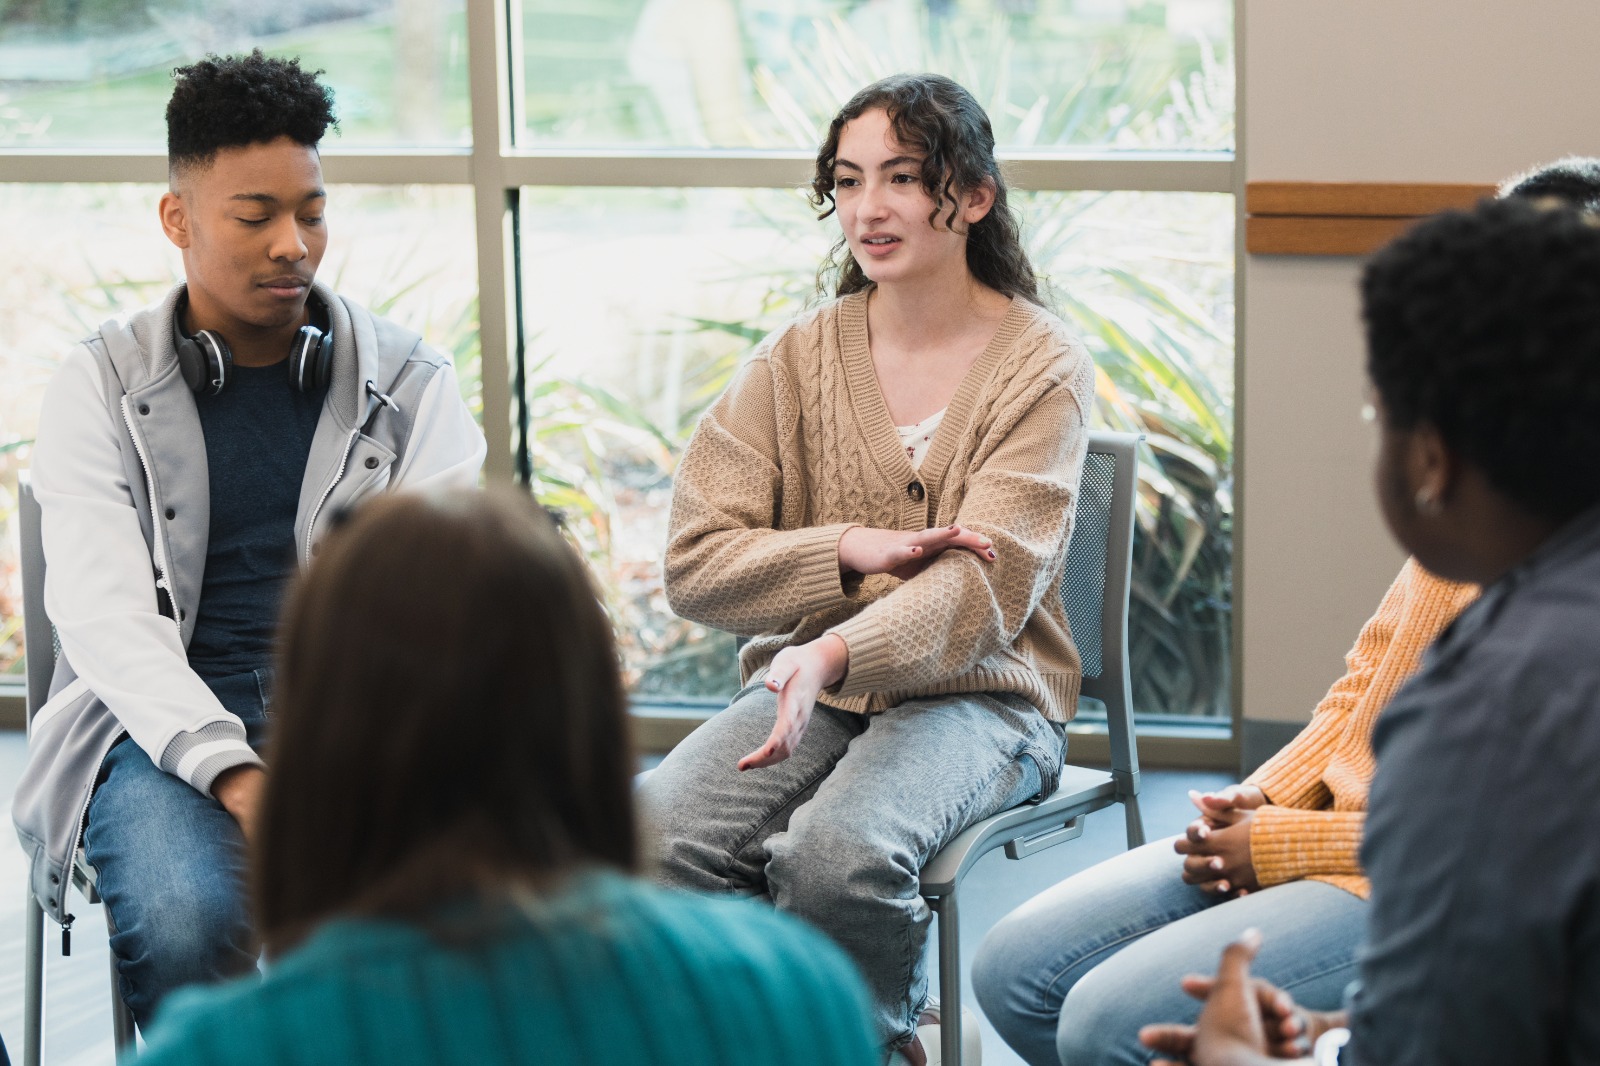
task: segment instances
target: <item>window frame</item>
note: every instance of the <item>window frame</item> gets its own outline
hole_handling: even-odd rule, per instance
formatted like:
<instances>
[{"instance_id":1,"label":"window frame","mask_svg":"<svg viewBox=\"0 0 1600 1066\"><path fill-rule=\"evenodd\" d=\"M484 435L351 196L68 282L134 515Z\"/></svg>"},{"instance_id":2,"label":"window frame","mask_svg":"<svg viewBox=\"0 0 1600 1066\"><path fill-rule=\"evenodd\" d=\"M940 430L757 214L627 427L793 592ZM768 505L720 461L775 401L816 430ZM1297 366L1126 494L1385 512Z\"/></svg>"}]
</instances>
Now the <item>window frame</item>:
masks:
<instances>
[{"instance_id":1,"label":"window frame","mask_svg":"<svg viewBox=\"0 0 1600 1066\"><path fill-rule=\"evenodd\" d=\"M482 358L483 427L489 448L483 474L489 483L526 483L530 471L518 469L516 422L525 417L518 407L525 328L520 305L518 201L523 186L721 188L793 188L808 184L813 154L793 150L553 149L518 147L514 137L521 124L522 16L520 0L466 0L471 147L345 150L333 145L323 155L324 175L329 184L400 185L465 185L473 188ZM1235 146L1234 152L1001 152L1002 162L1015 186L1032 191L1129 191L1227 193L1235 197L1235 378L1244 357L1244 2L1234 0ZM0 148L0 184L166 182L165 152ZM1233 690L1227 735L1215 724L1143 723L1139 730L1144 760L1151 765L1237 767L1242 704L1239 679L1240 593L1237 567L1233 591ZM635 709L638 743L643 750L665 750L705 718L704 709L668 703L637 703ZM1071 729L1075 761L1109 757L1103 726L1082 722ZM0 725L24 722L21 691L0 681ZM1235 441L1242 421L1235 401Z\"/></svg>"}]
</instances>

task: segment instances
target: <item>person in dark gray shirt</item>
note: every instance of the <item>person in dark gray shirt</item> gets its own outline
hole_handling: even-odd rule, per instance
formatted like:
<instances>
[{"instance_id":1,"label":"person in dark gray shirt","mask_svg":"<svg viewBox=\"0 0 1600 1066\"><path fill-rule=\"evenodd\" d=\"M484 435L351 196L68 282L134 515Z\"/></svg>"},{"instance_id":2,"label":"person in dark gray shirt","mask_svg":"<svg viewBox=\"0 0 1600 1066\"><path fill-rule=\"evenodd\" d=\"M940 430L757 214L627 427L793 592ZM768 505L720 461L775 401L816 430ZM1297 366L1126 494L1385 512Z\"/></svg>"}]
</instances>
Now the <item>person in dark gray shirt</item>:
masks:
<instances>
[{"instance_id":1,"label":"person in dark gray shirt","mask_svg":"<svg viewBox=\"0 0 1600 1066\"><path fill-rule=\"evenodd\" d=\"M1160 1053L1202 1066L1251 1066L1284 1059L1316 1038L1318 1066L1489 1066L1600 1063L1600 835L1592 829L1600 799L1600 226L1571 208L1505 200L1428 219L1375 257L1362 278L1374 415L1380 434L1375 483L1383 515L1396 539L1440 577L1483 584L1486 592L1443 635L1380 722L1373 741L1377 759L1362 859L1373 885L1367 939L1349 1015L1307 1015L1247 974L1258 938L1248 935L1226 950L1217 978L1189 983L1208 1002L1197 1026L1150 1026L1141 1037Z\"/></svg>"}]
</instances>

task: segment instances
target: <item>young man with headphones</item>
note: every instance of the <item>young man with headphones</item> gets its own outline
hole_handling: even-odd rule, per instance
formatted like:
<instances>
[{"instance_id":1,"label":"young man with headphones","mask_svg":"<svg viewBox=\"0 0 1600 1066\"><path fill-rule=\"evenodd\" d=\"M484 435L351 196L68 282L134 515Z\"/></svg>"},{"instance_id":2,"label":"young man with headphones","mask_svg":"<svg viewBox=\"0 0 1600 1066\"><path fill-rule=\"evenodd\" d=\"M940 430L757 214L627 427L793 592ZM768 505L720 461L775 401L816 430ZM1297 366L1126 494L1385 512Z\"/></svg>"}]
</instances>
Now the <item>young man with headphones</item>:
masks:
<instances>
[{"instance_id":1,"label":"young man with headphones","mask_svg":"<svg viewBox=\"0 0 1600 1066\"><path fill-rule=\"evenodd\" d=\"M474 484L486 449L447 359L411 333L334 294L313 280L327 243L319 143L333 119L332 93L295 62L255 53L180 67L168 112L170 189L159 202L164 233L182 252L186 279L158 305L108 321L70 354L46 393L33 464L47 564L45 601L62 646L49 699L32 720L29 761L13 806L19 834L31 860L31 887L48 912L65 926L74 852L81 842L109 911L122 993L142 1028L171 989L249 971L257 957L245 896L246 849L267 768L260 756L270 699L273 634L283 582L309 560L334 514L383 489Z\"/></svg>"}]
</instances>

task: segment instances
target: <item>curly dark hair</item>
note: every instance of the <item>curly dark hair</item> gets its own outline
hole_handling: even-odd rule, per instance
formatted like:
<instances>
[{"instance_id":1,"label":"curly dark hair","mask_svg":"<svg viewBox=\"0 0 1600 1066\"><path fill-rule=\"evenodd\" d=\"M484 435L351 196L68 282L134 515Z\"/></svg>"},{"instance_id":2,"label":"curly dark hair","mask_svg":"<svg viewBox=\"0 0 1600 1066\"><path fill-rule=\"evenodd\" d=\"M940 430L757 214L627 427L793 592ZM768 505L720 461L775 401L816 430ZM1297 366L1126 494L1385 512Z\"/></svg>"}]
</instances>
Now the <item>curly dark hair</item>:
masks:
<instances>
[{"instance_id":1,"label":"curly dark hair","mask_svg":"<svg viewBox=\"0 0 1600 1066\"><path fill-rule=\"evenodd\" d=\"M1485 201L1471 210L1445 213L1425 220L1378 253L1363 272L1362 295L1368 346L1368 372L1392 429L1407 430L1424 423L1435 428L1450 450L1481 471L1495 489L1533 515L1566 521L1600 501L1600 351L1600 225L1579 210L1515 198Z\"/></svg>"},{"instance_id":2,"label":"curly dark hair","mask_svg":"<svg viewBox=\"0 0 1600 1066\"><path fill-rule=\"evenodd\" d=\"M957 217L955 193L990 183L995 191L993 207L967 231L967 263L974 276L985 285L1003 294L1039 302L1038 280L1021 243L1019 222L1008 204L1008 189L995 156L995 140L988 116L969 91L949 78L927 73L894 75L869 85L849 100L833 119L816 158L810 200L823 220L834 212L834 170L843 126L870 110L885 109L895 138L904 146L922 155L920 182L935 205L928 222L936 226L940 215L948 206L943 225L950 226ZM818 272L818 289L842 296L872 285L841 237Z\"/></svg>"},{"instance_id":3,"label":"curly dark hair","mask_svg":"<svg viewBox=\"0 0 1600 1066\"><path fill-rule=\"evenodd\" d=\"M330 125L337 129L332 90L317 80L324 71L306 72L296 59L271 58L255 48L250 54L224 57L210 55L192 65L174 69L175 88L166 110L169 167L174 174L182 168L211 163L220 149L269 142L284 136L310 148L318 145Z\"/></svg>"},{"instance_id":4,"label":"curly dark hair","mask_svg":"<svg viewBox=\"0 0 1600 1066\"><path fill-rule=\"evenodd\" d=\"M1501 197L1518 196L1532 199L1543 198L1554 198L1571 207L1594 213L1600 213L1600 158L1571 156L1534 169L1507 180L1498 190Z\"/></svg>"}]
</instances>

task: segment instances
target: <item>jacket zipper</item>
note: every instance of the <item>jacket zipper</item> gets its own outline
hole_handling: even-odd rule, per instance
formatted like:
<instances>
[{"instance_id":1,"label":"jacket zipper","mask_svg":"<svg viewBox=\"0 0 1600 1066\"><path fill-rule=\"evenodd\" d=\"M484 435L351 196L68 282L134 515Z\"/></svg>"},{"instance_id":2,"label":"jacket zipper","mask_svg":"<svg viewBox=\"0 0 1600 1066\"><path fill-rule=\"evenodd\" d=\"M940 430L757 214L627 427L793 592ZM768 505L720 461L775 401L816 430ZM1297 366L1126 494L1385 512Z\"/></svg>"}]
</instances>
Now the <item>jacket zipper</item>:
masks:
<instances>
[{"instance_id":1,"label":"jacket zipper","mask_svg":"<svg viewBox=\"0 0 1600 1066\"><path fill-rule=\"evenodd\" d=\"M311 558L311 549L316 523L322 509L334 489L345 473L350 456L361 431L359 425L349 436L334 477L326 486L311 514L304 545L302 560L304 564L309 565Z\"/></svg>"},{"instance_id":2,"label":"jacket zipper","mask_svg":"<svg viewBox=\"0 0 1600 1066\"><path fill-rule=\"evenodd\" d=\"M58 889L60 890L55 901L58 905L57 921L61 921L61 915L65 915L66 893L73 883L73 874L79 849L83 847L83 838L86 827L87 815L95 790L92 786L87 792L79 809L76 822L77 829L72 846L67 855L65 864L60 868ZM111 739L110 743L101 754L99 761L103 762L111 747L128 732L120 726ZM64 927L64 950L70 944Z\"/></svg>"},{"instance_id":3,"label":"jacket zipper","mask_svg":"<svg viewBox=\"0 0 1600 1066\"><path fill-rule=\"evenodd\" d=\"M151 475L151 468L143 441L136 429L129 411L129 398L125 393L120 402L123 419L133 443L144 474L147 498L151 514L153 546L156 570L156 586L158 590L166 593L171 609L170 619L178 631L181 644L181 610L169 577L170 565L167 556L161 516L158 510Z\"/></svg>"}]
</instances>

